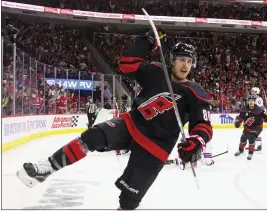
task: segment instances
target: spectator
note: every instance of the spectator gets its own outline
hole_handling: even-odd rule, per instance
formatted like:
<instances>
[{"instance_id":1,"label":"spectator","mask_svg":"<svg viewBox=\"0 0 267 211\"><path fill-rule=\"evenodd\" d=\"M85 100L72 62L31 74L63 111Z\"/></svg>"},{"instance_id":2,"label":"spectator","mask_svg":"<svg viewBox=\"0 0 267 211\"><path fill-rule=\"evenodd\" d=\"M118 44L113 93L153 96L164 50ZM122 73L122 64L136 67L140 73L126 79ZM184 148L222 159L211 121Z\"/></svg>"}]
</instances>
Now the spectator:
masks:
<instances>
[{"instance_id":1,"label":"spectator","mask_svg":"<svg viewBox=\"0 0 267 211\"><path fill-rule=\"evenodd\" d=\"M91 55L80 29L46 23L31 23L27 21L8 18L6 23L13 24L20 31L16 39L17 48L16 67L17 71L15 80L13 77L13 64L12 43L4 42L4 51L3 88L9 94L3 95L3 109L6 114L13 112L13 100L15 100L16 114L24 113L25 114L77 112L78 103L77 95L79 95L79 107L84 108L83 102L87 96L74 90L61 91L66 87L61 87L57 84L50 86L43 78L53 78L66 79L68 74L68 79L91 79L91 71L96 72L96 64ZM196 46L198 53L198 66L190 73L190 79L199 83L206 89L214 112L223 111L237 111L244 103L250 89L254 86L260 87L263 99L267 103L266 93L267 63L267 39L265 35L249 34L238 34L230 33L226 34L207 32L195 32L183 31L176 34L169 34L167 42L163 44L164 53L168 62L169 49L178 41L183 41ZM232 6L240 4L197 3L177 1L173 2L152 2L146 1L147 10L158 15L163 14L189 16L210 17L209 15L216 17L242 17L245 10L249 17L266 17L265 7L261 5L255 6L256 10L252 12L251 5L246 5L246 11L243 3L241 7ZM123 51L129 47L137 35L132 35L104 33L95 33L94 44L99 50L104 58L113 69L115 73L119 73L118 62ZM138 13L140 4L133 1L111 2L107 4L106 0L77 2L67 0L63 1L56 1L55 4L61 3L61 7L73 6L81 8L85 7L104 11L114 12L118 11ZM128 77L122 76L122 80L135 97L142 87ZM98 86L93 93L93 100L97 105L101 100L101 90ZM156 52L145 58L149 60L159 60L158 52ZM60 104L60 99L66 99L66 105L63 112L59 110ZM104 86L104 96L108 97L108 86ZM106 101L104 107L112 107ZM171 7L174 5L183 5L180 7ZM44 66L41 62L47 64L44 72ZM94 79L98 78L98 74L94 74ZM228 10L224 8L228 8L231 13L227 14ZM256 11L260 8L260 14ZM45 4L50 3L46 0Z\"/></svg>"},{"instance_id":2,"label":"spectator","mask_svg":"<svg viewBox=\"0 0 267 211\"><path fill-rule=\"evenodd\" d=\"M228 19L250 20L263 21L267 21L267 6L263 4L251 3L222 2L218 2L210 1L210 2L190 0L189 1L177 0L176 1L170 0L144 1L129 0L125 1L105 0L58 0L54 1L50 0L43 1L19 0L11 0L9 1L21 2L23 3L62 8L69 8L88 11L102 12L115 13L142 14L141 8L146 8L147 12L152 15L167 16L194 17Z\"/></svg>"}]
</instances>

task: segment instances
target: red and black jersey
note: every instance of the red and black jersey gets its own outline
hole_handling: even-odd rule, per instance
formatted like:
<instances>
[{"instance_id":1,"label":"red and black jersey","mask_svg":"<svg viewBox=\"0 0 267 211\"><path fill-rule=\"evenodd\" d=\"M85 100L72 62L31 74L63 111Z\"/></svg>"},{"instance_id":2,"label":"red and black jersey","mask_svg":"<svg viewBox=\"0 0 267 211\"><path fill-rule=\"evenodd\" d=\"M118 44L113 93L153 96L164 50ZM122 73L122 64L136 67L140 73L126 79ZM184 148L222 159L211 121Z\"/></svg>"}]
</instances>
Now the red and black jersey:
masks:
<instances>
[{"instance_id":1,"label":"red and black jersey","mask_svg":"<svg viewBox=\"0 0 267 211\"><path fill-rule=\"evenodd\" d=\"M134 100L131 111L120 115L125 120L128 130L135 141L152 154L164 162L166 161L177 141L180 133L180 129L177 122L171 98L161 63L154 62L150 63L143 60L151 51L154 46L144 37L138 37L134 43L123 55L120 61L120 68L123 73L133 77L142 86L142 90ZM203 88L195 82L189 81L179 84L172 81L172 86L183 125L189 122L189 135L199 135L207 142L211 140L213 133L210 121L210 108L207 94Z\"/></svg>"},{"instance_id":2,"label":"red and black jersey","mask_svg":"<svg viewBox=\"0 0 267 211\"><path fill-rule=\"evenodd\" d=\"M255 129L256 128L263 128L263 122L267 122L267 112L262 108L255 104L253 109L250 109L248 105L245 106L240 109L240 114L235 118L238 120L242 123L243 122L244 129L248 131L251 131Z\"/></svg>"}]
</instances>

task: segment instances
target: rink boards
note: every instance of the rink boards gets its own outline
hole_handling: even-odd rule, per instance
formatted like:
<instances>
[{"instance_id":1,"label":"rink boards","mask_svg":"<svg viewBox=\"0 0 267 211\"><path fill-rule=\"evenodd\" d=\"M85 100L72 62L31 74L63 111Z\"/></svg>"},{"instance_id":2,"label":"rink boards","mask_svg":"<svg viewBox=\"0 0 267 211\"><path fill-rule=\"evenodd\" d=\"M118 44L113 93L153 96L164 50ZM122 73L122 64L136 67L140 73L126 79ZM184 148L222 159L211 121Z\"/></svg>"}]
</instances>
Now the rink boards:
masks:
<instances>
[{"instance_id":1,"label":"rink boards","mask_svg":"<svg viewBox=\"0 0 267 211\"><path fill-rule=\"evenodd\" d=\"M2 118L2 150L3 152L25 143L38 138L49 136L83 132L87 127L88 120L86 114L75 114L70 115L40 115L20 116L8 117ZM234 120L237 114L223 114L211 114L211 120L212 124L215 129L225 129L234 128ZM102 109L99 113L95 122L95 124L111 119L114 115L114 110L110 110ZM265 123L264 125L265 129L267 126ZM184 127L187 128L187 125Z\"/></svg>"}]
</instances>

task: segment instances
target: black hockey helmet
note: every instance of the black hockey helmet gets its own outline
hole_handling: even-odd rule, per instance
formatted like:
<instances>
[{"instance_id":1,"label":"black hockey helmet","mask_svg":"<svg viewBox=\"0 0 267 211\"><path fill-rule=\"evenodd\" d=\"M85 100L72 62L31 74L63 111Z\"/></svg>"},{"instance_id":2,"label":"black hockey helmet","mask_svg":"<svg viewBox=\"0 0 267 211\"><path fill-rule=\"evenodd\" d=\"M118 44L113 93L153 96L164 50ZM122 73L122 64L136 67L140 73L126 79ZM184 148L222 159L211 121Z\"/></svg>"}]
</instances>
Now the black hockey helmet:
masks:
<instances>
[{"instance_id":1,"label":"black hockey helmet","mask_svg":"<svg viewBox=\"0 0 267 211\"><path fill-rule=\"evenodd\" d=\"M257 97L256 95L249 95L247 99L249 102L249 100L253 100L256 101Z\"/></svg>"},{"instance_id":2,"label":"black hockey helmet","mask_svg":"<svg viewBox=\"0 0 267 211\"><path fill-rule=\"evenodd\" d=\"M193 59L193 66L196 67L197 58L197 54L195 49L192 45L181 42L179 42L171 49L170 54L170 61L173 61L176 57L181 56L185 56L189 57Z\"/></svg>"}]
</instances>

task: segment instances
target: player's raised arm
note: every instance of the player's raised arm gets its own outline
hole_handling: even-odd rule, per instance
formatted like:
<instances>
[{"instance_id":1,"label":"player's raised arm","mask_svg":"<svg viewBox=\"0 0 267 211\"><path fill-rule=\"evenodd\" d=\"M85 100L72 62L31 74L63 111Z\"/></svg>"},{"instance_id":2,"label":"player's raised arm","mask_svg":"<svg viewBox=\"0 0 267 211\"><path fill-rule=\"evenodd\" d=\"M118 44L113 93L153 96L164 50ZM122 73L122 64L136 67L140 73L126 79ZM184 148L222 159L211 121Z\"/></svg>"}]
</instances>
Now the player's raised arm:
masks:
<instances>
[{"instance_id":1,"label":"player's raised arm","mask_svg":"<svg viewBox=\"0 0 267 211\"><path fill-rule=\"evenodd\" d=\"M141 85L142 87L147 81L146 74L153 74L153 70L154 72L156 67L157 68L162 69L162 68L161 64L157 63L149 63L145 61L145 58L153 52L157 47L157 42L155 37L153 31L148 31L144 36L140 36L136 38L136 39L133 43L122 55L120 59L119 66L121 72L135 78ZM164 30L160 29L158 29L158 34L159 32L160 39L165 39L166 37Z\"/></svg>"}]
</instances>

